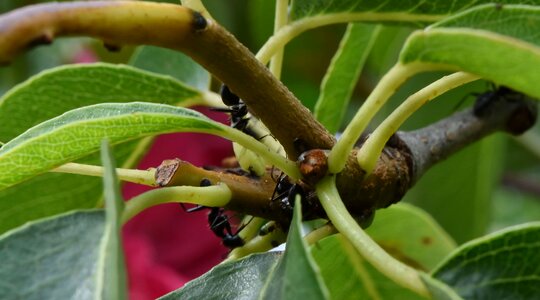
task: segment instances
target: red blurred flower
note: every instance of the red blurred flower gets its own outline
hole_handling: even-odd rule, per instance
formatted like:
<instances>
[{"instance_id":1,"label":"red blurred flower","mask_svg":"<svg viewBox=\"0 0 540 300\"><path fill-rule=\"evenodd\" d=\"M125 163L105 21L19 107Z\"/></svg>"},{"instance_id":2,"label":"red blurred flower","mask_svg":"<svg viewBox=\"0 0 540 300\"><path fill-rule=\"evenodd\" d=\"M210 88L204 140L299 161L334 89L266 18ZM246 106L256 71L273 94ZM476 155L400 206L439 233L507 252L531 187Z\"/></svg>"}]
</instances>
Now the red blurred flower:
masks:
<instances>
[{"instance_id":1,"label":"red blurred flower","mask_svg":"<svg viewBox=\"0 0 540 300\"><path fill-rule=\"evenodd\" d=\"M207 220L207 215L205 211L189 213L184 212L178 204L165 204L148 209L137 216L124 226L123 234L129 285L129 291L130 299L137 300L153 299L181 287L188 281L201 275L220 262L228 251L221 244L220 239L215 236L208 227ZM204 165L220 165L222 159L232 154L231 145L229 141L210 135L187 133L189 134L169 134L158 137L149 152L138 167L144 169L158 166L163 159L180 158L199 166ZM128 199L148 189L139 185L127 184L124 189L124 197ZM225 115L212 112L206 109L201 111L212 118L222 122L227 121Z\"/></svg>"}]
</instances>

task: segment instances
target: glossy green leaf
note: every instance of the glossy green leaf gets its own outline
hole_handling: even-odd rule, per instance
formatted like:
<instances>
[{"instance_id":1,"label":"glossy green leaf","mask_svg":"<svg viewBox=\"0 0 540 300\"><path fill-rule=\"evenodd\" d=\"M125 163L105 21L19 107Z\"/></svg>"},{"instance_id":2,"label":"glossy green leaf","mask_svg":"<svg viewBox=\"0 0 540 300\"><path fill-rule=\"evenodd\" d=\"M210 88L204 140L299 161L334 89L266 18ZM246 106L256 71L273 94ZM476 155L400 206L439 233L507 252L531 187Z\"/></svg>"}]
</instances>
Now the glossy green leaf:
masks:
<instances>
[{"instance_id":1,"label":"glossy green leaf","mask_svg":"<svg viewBox=\"0 0 540 300\"><path fill-rule=\"evenodd\" d=\"M433 272L433 276L455 289L459 295L466 299L536 299L540 292L540 245L539 241L540 233L540 223L536 222L510 228L467 243L458 249Z\"/></svg>"},{"instance_id":2,"label":"glossy green leaf","mask_svg":"<svg viewBox=\"0 0 540 300\"><path fill-rule=\"evenodd\" d=\"M73 110L32 128L3 146L0 150L0 169L2 173L0 177L0 188L5 188L15 184L67 162L75 160L97 151L103 138L108 138L112 145L142 137L161 133L189 131L219 134L228 128L207 118L201 114L191 110L164 105L148 103L135 102L124 104L108 103L95 105Z\"/></svg>"},{"instance_id":3,"label":"glossy green leaf","mask_svg":"<svg viewBox=\"0 0 540 300\"><path fill-rule=\"evenodd\" d=\"M97 286L96 281L96 267L99 256L99 249L104 227L104 211L79 211L30 223L0 236L0 259L2 263L0 269L0 299L94 299Z\"/></svg>"},{"instance_id":4,"label":"glossy green leaf","mask_svg":"<svg viewBox=\"0 0 540 300\"><path fill-rule=\"evenodd\" d=\"M295 204L293 218L288 235L286 247L284 254L270 276L260 296L260 299L328 299L329 293L322 279L319 269L309 251L306 242L303 240L301 232L302 228L302 218L301 203L298 196Z\"/></svg>"},{"instance_id":5,"label":"glossy green leaf","mask_svg":"<svg viewBox=\"0 0 540 300\"><path fill-rule=\"evenodd\" d=\"M173 79L141 71L131 67L98 63L86 65L73 65L61 67L44 72L15 87L0 99L0 122L5 125L0 127L0 141L7 142L36 124L57 116L69 110L89 105L105 102L126 102L135 101L154 102L179 105L189 105L198 101L199 93ZM101 179L65 174L44 174L7 190L0 191L0 234L27 221L65 212L70 210L95 207L101 196ZM115 155L120 165L130 167L140 155L135 149L137 144L133 142L115 147ZM99 164L98 155L84 159L84 163ZM13 205L15 198L18 205Z\"/></svg>"},{"instance_id":6,"label":"glossy green leaf","mask_svg":"<svg viewBox=\"0 0 540 300\"><path fill-rule=\"evenodd\" d=\"M390 299L411 300L424 299L414 293L397 285L379 272L360 256L353 246L340 234L336 234L320 241L311 248L311 252L320 269L324 281L330 293L330 299L340 300L351 299Z\"/></svg>"},{"instance_id":7,"label":"glossy green leaf","mask_svg":"<svg viewBox=\"0 0 540 300\"><path fill-rule=\"evenodd\" d=\"M151 46L142 46L137 49L130 62L130 65L145 70L157 73L171 76L188 85L201 90L208 90L210 83L210 74L203 68L186 55L177 51Z\"/></svg>"},{"instance_id":8,"label":"glossy green leaf","mask_svg":"<svg viewBox=\"0 0 540 300\"><path fill-rule=\"evenodd\" d=\"M101 156L104 169L104 174L103 178L106 218L106 222L101 247L101 254L98 266L98 286L97 290L101 295L102 299L127 299L127 286L124 256L121 233L122 223L121 218L124 207L124 201L122 197L116 173L116 165L107 140L103 140L101 147Z\"/></svg>"},{"instance_id":9,"label":"glossy green leaf","mask_svg":"<svg viewBox=\"0 0 540 300\"><path fill-rule=\"evenodd\" d=\"M492 2L485 0L467 0L447 1L443 0L425 1L410 1L390 0L381 2L365 0L293 0L291 6L291 15L293 20L311 17L328 15L361 14L370 20L379 20L405 22L430 22L444 17L470 7ZM538 4L538 1L521 1L504 0L496 2L502 4L521 3L526 2L530 4Z\"/></svg>"},{"instance_id":10,"label":"glossy green leaf","mask_svg":"<svg viewBox=\"0 0 540 300\"><path fill-rule=\"evenodd\" d=\"M222 264L217 266L202 276L186 284L183 288L159 298L163 300L182 299L191 299L195 300L202 299L257 299L258 295L271 271L275 266L281 254L276 252L251 255L238 261Z\"/></svg>"},{"instance_id":11,"label":"glossy green leaf","mask_svg":"<svg viewBox=\"0 0 540 300\"><path fill-rule=\"evenodd\" d=\"M435 68L442 69L461 70L480 75L485 78L520 91L540 99L540 74L536 71L540 66L540 20L540 7L521 5L502 5L491 4L471 9L432 26L425 30L415 32L408 40L400 56L400 60L403 64L420 63L431 65Z\"/></svg>"},{"instance_id":12,"label":"glossy green leaf","mask_svg":"<svg viewBox=\"0 0 540 300\"><path fill-rule=\"evenodd\" d=\"M355 87L367 57L376 38L381 27L359 23L349 24L338 50L332 60L321 85L321 92L317 101L314 112L316 118L332 133L337 132L340 128L344 115L347 110L350 98Z\"/></svg>"},{"instance_id":13,"label":"glossy green leaf","mask_svg":"<svg viewBox=\"0 0 540 300\"><path fill-rule=\"evenodd\" d=\"M192 104L199 97L200 93L169 77L156 75L127 66L98 63L86 65L73 65L56 68L39 74L14 88L0 99L0 119L3 125L0 129L0 141L7 142L31 127L73 109L94 104L109 102L121 103L138 101L145 102L153 102L165 104L176 104L183 103L187 105Z\"/></svg>"},{"instance_id":14,"label":"glossy green leaf","mask_svg":"<svg viewBox=\"0 0 540 300\"><path fill-rule=\"evenodd\" d=\"M401 203L385 209L378 210L373 223L366 231L371 237L389 253L398 259L411 266L424 271L430 271L457 246L448 235L436 222L432 217L422 210L409 204Z\"/></svg>"}]
</instances>

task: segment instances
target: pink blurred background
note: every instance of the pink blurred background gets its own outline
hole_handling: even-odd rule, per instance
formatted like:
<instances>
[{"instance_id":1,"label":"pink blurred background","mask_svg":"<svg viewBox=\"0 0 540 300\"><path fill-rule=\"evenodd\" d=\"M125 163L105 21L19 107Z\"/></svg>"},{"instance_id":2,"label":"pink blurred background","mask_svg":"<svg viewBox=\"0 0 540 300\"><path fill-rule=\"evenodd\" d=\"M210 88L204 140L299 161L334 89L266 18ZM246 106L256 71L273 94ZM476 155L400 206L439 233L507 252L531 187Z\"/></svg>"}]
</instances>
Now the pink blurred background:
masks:
<instances>
[{"instance_id":1,"label":"pink blurred background","mask_svg":"<svg viewBox=\"0 0 540 300\"><path fill-rule=\"evenodd\" d=\"M123 229L123 238L128 276L129 296L130 300L141 300L154 299L182 287L187 282L203 274L223 260L229 250L221 244L220 239L213 234L207 223L207 211L203 210L187 214L178 204L164 204L147 209L127 223ZM138 166L139 170L158 166L163 160L177 158L188 161L196 166L211 165L220 166L223 158L233 155L231 142L212 135L189 133L163 135L157 138L149 151ZM89 48L84 47L74 53L71 59L71 63L92 63L100 60L94 51ZM124 199L129 199L151 188L145 186L128 183L123 188ZM207 108L194 108L220 123L228 123L228 114L213 112Z\"/></svg>"},{"instance_id":2,"label":"pink blurred background","mask_svg":"<svg viewBox=\"0 0 540 300\"><path fill-rule=\"evenodd\" d=\"M179 204L163 204L151 208L143 212L127 223L123 230L123 237L128 275L130 299L137 300L154 299L183 286L186 282L203 274L221 261L227 253L227 249L221 245L220 239L214 235L209 228L207 221L207 214L206 210L189 213L183 211ZM187 133L183 134L169 134L158 137L147 155L137 168L144 169L157 166L165 159L179 158L190 162L197 166L210 165L220 166L222 158L232 155L231 142L211 135ZM147 187L133 184L126 184L123 190L125 199L129 199L148 189ZM227 122L227 116L203 108L198 110L210 117L221 122Z\"/></svg>"}]
</instances>

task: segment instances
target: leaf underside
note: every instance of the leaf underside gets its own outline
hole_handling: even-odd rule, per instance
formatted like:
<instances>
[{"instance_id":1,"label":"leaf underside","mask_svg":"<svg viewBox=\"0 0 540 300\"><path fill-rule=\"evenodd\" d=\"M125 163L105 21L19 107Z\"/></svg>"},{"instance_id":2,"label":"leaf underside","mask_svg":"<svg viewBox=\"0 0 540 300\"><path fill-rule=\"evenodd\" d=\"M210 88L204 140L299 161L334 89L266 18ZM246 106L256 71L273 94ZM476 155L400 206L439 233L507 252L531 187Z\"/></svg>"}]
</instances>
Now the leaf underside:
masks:
<instances>
[{"instance_id":1,"label":"leaf underside","mask_svg":"<svg viewBox=\"0 0 540 300\"><path fill-rule=\"evenodd\" d=\"M458 294L466 299L536 299L540 293L540 244L539 240L540 232L540 222L535 222L506 229L467 243L458 249L433 272L433 276L455 289Z\"/></svg>"}]
</instances>

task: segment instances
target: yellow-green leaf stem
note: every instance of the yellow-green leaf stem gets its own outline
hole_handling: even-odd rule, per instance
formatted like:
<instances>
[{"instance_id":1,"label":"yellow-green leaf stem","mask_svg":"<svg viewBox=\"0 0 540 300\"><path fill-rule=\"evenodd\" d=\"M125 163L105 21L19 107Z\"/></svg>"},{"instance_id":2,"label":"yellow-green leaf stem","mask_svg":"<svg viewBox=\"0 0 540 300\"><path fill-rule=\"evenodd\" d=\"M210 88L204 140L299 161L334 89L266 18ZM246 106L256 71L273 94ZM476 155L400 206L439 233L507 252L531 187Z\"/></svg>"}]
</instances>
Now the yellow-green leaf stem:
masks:
<instances>
[{"instance_id":1,"label":"yellow-green leaf stem","mask_svg":"<svg viewBox=\"0 0 540 300\"><path fill-rule=\"evenodd\" d=\"M331 151L328 158L329 172L335 174L341 172L347 159L349 152L353 149L354 145L373 117L400 86L409 78L415 74L425 69L425 65L412 63L405 65L397 63L383 76L375 88L358 111L344 131L343 134Z\"/></svg>"},{"instance_id":2,"label":"yellow-green leaf stem","mask_svg":"<svg viewBox=\"0 0 540 300\"><path fill-rule=\"evenodd\" d=\"M416 270L402 263L391 256L367 235L349 213L343 203L340 197L335 184L335 176L323 178L317 185L316 189L319 199L329 218L337 230L347 238L354 246L358 252L380 272L401 286L411 290L420 295L425 297L429 297L429 293Z\"/></svg>"},{"instance_id":3,"label":"yellow-green leaf stem","mask_svg":"<svg viewBox=\"0 0 540 300\"><path fill-rule=\"evenodd\" d=\"M258 141L254 138L240 131L233 128L224 126L226 134L225 132L222 136L233 141L254 152L264 159L268 164L274 165L285 173L289 176L295 179L299 179L302 177L297 166L295 162L291 161L280 155L276 153L265 145Z\"/></svg>"},{"instance_id":4,"label":"yellow-green leaf stem","mask_svg":"<svg viewBox=\"0 0 540 300\"><path fill-rule=\"evenodd\" d=\"M118 178L123 181L131 182L151 186L155 186L155 169L141 170L131 169L117 168L116 170ZM64 173L76 174L90 176L102 177L104 173L104 168L101 166L90 165L75 163L68 163L61 166L51 170L51 172Z\"/></svg>"},{"instance_id":5,"label":"yellow-green leaf stem","mask_svg":"<svg viewBox=\"0 0 540 300\"><path fill-rule=\"evenodd\" d=\"M274 28L274 34L276 33L283 27L287 24L288 4L289 0L277 0L276 3L275 15ZM276 52L272 58L270 63L269 70L275 77L279 79L281 74L282 67L284 54L284 48L282 48Z\"/></svg>"},{"instance_id":6,"label":"yellow-green leaf stem","mask_svg":"<svg viewBox=\"0 0 540 300\"><path fill-rule=\"evenodd\" d=\"M324 238L333 234L337 233L337 231L335 227L331 224L326 224L314 230L307 234L304 238L305 242L309 245L312 245Z\"/></svg>"},{"instance_id":7,"label":"yellow-green leaf stem","mask_svg":"<svg viewBox=\"0 0 540 300\"><path fill-rule=\"evenodd\" d=\"M181 0L181 2L182 6L187 7L194 10L198 12L203 16L208 19L213 19L212 17L204 5L201 0Z\"/></svg>"},{"instance_id":8,"label":"yellow-green leaf stem","mask_svg":"<svg viewBox=\"0 0 540 300\"><path fill-rule=\"evenodd\" d=\"M357 159L360 166L367 174L371 173L375 166L382 150L388 140L410 116L427 102L452 89L480 78L479 76L463 72L457 72L440 79L425 87L409 97L382 122L369 137L357 154Z\"/></svg>"},{"instance_id":9,"label":"yellow-green leaf stem","mask_svg":"<svg viewBox=\"0 0 540 300\"><path fill-rule=\"evenodd\" d=\"M261 236L257 236L246 243L244 246L233 249L227 258L223 263L236 260L240 258L244 257L250 254L268 251L269 250L285 242L287 237L286 233L285 233L279 228L275 228L277 229L265 235Z\"/></svg>"},{"instance_id":10,"label":"yellow-green leaf stem","mask_svg":"<svg viewBox=\"0 0 540 300\"><path fill-rule=\"evenodd\" d=\"M386 21L399 22L432 22L440 20L443 16L439 15L432 15L410 14L403 12L381 13L366 12L360 13L354 13L346 12L344 13L326 14L307 18L296 21L288 25L283 27L268 40L258 52L256 56L263 64L267 64L272 57L284 48L287 43L305 31L319 27L333 24L353 22L369 21L382 22Z\"/></svg>"},{"instance_id":11,"label":"yellow-green leaf stem","mask_svg":"<svg viewBox=\"0 0 540 300\"><path fill-rule=\"evenodd\" d=\"M230 201L232 194L229 188L224 183L207 187L201 187L181 186L167 187L151 190L133 198L127 202L122 217L122 222L124 224L137 214L148 208L159 204L168 203L189 203L211 207L223 207Z\"/></svg>"},{"instance_id":12,"label":"yellow-green leaf stem","mask_svg":"<svg viewBox=\"0 0 540 300\"><path fill-rule=\"evenodd\" d=\"M249 215L244 217L241 223L240 228L243 226L242 230L237 234L245 241L251 240L252 239L258 234L259 230L264 223L265 219L259 217L249 216Z\"/></svg>"},{"instance_id":13,"label":"yellow-green leaf stem","mask_svg":"<svg viewBox=\"0 0 540 300\"><path fill-rule=\"evenodd\" d=\"M203 91L200 98L200 103L197 104L202 105L209 107L220 108L226 108L226 106L222 101L220 95L214 92L208 91L204 92Z\"/></svg>"}]
</instances>

